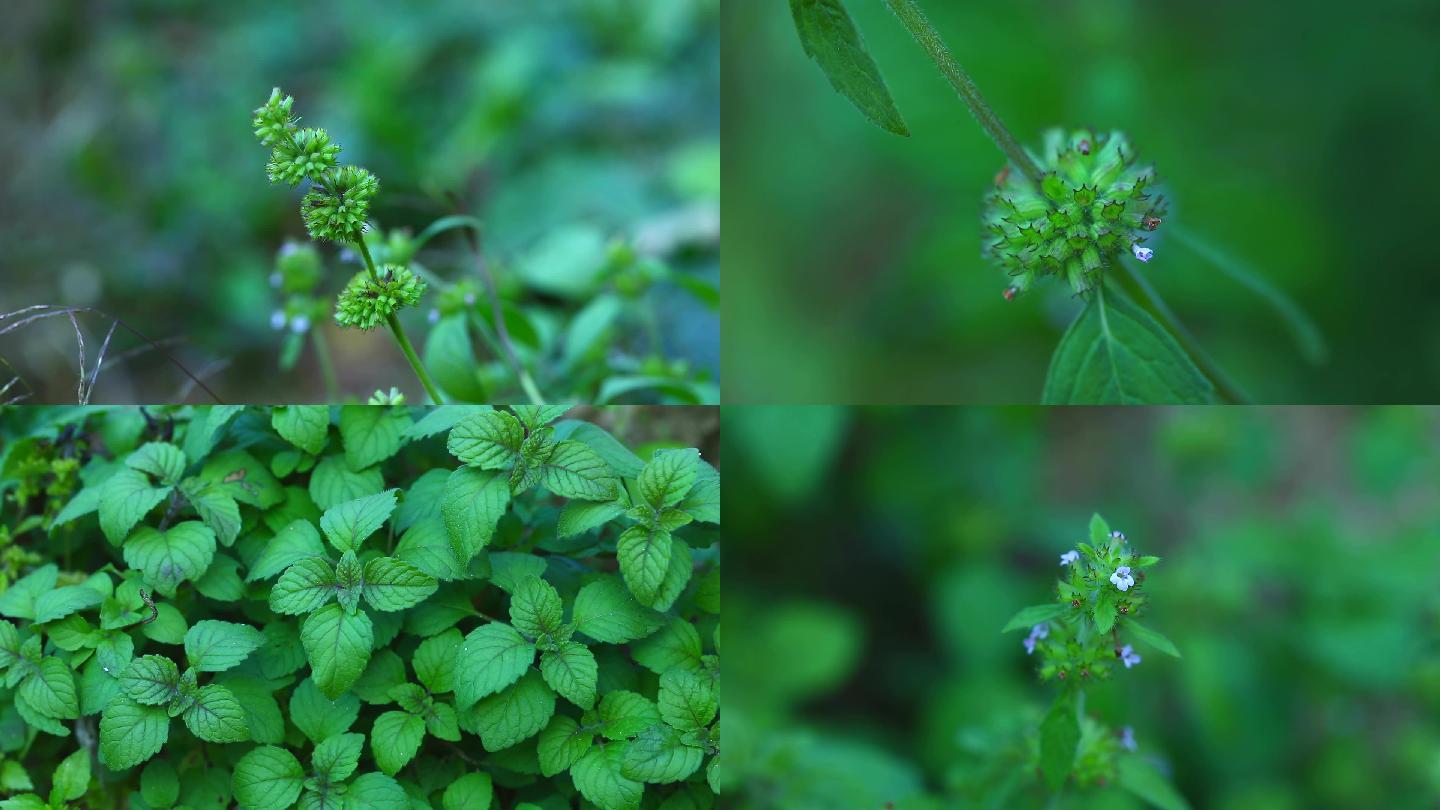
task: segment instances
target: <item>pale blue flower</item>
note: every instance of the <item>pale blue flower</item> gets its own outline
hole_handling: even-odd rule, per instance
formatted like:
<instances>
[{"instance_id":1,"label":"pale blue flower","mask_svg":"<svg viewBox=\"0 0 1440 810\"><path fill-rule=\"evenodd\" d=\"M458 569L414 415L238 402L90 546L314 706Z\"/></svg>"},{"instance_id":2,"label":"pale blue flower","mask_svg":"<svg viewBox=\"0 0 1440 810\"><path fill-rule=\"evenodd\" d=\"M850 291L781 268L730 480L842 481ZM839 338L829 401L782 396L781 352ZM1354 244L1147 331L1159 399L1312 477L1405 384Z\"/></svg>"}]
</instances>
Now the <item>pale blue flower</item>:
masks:
<instances>
[{"instance_id":1,"label":"pale blue flower","mask_svg":"<svg viewBox=\"0 0 1440 810\"><path fill-rule=\"evenodd\" d=\"M1131 568L1128 566L1119 566L1109 579L1120 591L1125 592L1136 583L1131 573Z\"/></svg>"},{"instance_id":2,"label":"pale blue flower","mask_svg":"<svg viewBox=\"0 0 1440 810\"><path fill-rule=\"evenodd\" d=\"M1137 243L1132 245L1132 250L1136 258L1143 262L1149 262L1153 257L1153 249L1142 247Z\"/></svg>"},{"instance_id":3,"label":"pale blue flower","mask_svg":"<svg viewBox=\"0 0 1440 810\"><path fill-rule=\"evenodd\" d=\"M1076 550L1071 550L1064 553L1060 556L1060 565L1063 566L1069 565L1075 563L1078 559L1079 555Z\"/></svg>"},{"instance_id":4,"label":"pale blue flower","mask_svg":"<svg viewBox=\"0 0 1440 810\"><path fill-rule=\"evenodd\" d=\"M308 331L310 327L310 319L306 316L302 314L296 316L290 320L290 327L291 331L297 334L302 334Z\"/></svg>"},{"instance_id":5,"label":"pale blue flower","mask_svg":"<svg viewBox=\"0 0 1440 810\"><path fill-rule=\"evenodd\" d=\"M1132 752L1137 750L1137 745L1134 736L1132 727L1127 726L1122 729L1120 737L1120 745L1127 750Z\"/></svg>"},{"instance_id":6,"label":"pale blue flower","mask_svg":"<svg viewBox=\"0 0 1440 810\"><path fill-rule=\"evenodd\" d=\"M1135 665L1141 663L1142 659L1140 655L1134 652L1132 645L1127 644L1122 647L1120 651L1120 656L1125 667L1128 669Z\"/></svg>"},{"instance_id":7,"label":"pale blue flower","mask_svg":"<svg viewBox=\"0 0 1440 810\"><path fill-rule=\"evenodd\" d=\"M285 328L288 319L285 313L281 310L276 310L272 312L270 320L271 327L276 330L281 330Z\"/></svg>"},{"instance_id":8,"label":"pale blue flower","mask_svg":"<svg viewBox=\"0 0 1440 810\"><path fill-rule=\"evenodd\" d=\"M1049 633L1048 624L1041 624L1033 626L1030 635L1023 642L1028 655L1033 653L1038 641L1048 637Z\"/></svg>"}]
</instances>

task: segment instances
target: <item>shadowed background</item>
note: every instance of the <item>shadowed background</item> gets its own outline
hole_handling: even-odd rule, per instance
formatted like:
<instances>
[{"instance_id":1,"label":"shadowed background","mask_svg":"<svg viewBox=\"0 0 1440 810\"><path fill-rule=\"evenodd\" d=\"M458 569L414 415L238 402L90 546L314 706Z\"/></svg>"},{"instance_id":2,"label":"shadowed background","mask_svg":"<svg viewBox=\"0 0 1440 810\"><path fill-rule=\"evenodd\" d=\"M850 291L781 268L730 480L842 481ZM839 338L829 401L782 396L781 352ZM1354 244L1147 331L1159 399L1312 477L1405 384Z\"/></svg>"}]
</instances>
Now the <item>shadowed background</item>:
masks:
<instances>
[{"instance_id":1,"label":"shadowed background","mask_svg":"<svg viewBox=\"0 0 1440 810\"><path fill-rule=\"evenodd\" d=\"M1145 3L1134 0L1029 0L1004 4L921 1L921 5L1009 128L1033 149L1048 126L1126 130L1144 162L1154 162L1175 223L1250 265L1312 313L1331 347L1328 365L1306 364L1276 317L1255 296L1159 230L1151 244L1157 257L1143 269L1201 343L1260 403L1440 402L1440 284L1432 235L1440 173L1433 146L1440 138L1440 108L1431 102L1440 70L1440 6L1419 0L1379 0L1360 11L1344 3ZM1063 283L1047 283L1013 303L1001 299L1006 277L981 259L978 210L1004 160L936 68L879 0L846 2L913 135L902 139L875 128L837 92L802 51L785 2L736 2L725 4L724 122L731 313L748 324L725 342L727 402L1034 403L1058 337L1080 306Z\"/></svg>"},{"instance_id":2,"label":"shadowed background","mask_svg":"<svg viewBox=\"0 0 1440 810\"><path fill-rule=\"evenodd\" d=\"M163 343L229 401L298 402L324 399L312 353L302 353L297 372L276 367L286 336L271 329L270 316L282 299L266 282L284 240L307 238L297 211L301 192L266 182L266 152L251 134L250 117L276 84L295 97L302 124L324 127L343 147L341 162L367 166L381 180L372 220L414 232L461 206L486 220L486 251L516 318L511 332L546 357L536 365L560 365L561 332L592 299L616 292L617 280L602 276L611 239L665 245L659 257L694 287L665 283L620 292L630 304L582 359L601 375L567 375L565 384L540 382L550 396L594 400L600 376L675 373L677 365L712 381L718 372L718 346L719 66L718 0L548 0L483 4L456 0L222 4L151 0L110 3L71 0L7 8L0 53L0 313L40 303L100 307ZM75 401L77 355L72 325L60 318L0 337L0 382L23 378L2 400L29 390L28 402ZM414 376L385 332L342 331L326 327L344 390L362 399L373 389L397 384L419 402ZM152 350L102 372L93 402L158 402L184 394L184 377ZM473 257L457 234L448 232L423 254L429 268L448 280L476 279ZM340 263L336 246L327 244L323 295L330 298L360 266ZM405 319L420 349L433 292ZM93 362L109 320L88 316L88 362ZM109 357L144 344L121 331ZM479 364L497 363L492 349L475 340ZM654 390L616 399L655 402Z\"/></svg>"},{"instance_id":3,"label":"shadowed background","mask_svg":"<svg viewBox=\"0 0 1440 810\"><path fill-rule=\"evenodd\" d=\"M744 628L726 653L726 764L742 780L735 807L933 808L1040 808L1047 797L1034 771L1005 757L1007 744L1034 731L1057 689L1036 680L1020 634L999 632L1018 608L1051 600L1059 555L1085 537L1091 512L1099 512L1142 553L1162 556L1147 582L1152 605L1146 624L1172 638L1184 657L1177 660L1145 650L1143 663L1087 690L1089 711L1110 727L1133 726L1140 753L1167 771L1193 807L1235 810L1436 806L1440 788L1440 499L1436 497L1440 412L1434 409L1082 408L838 409L833 407L726 407L722 421L730 550L725 592L727 624ZM1067 791L1063 807L1127 808L1143 806L1121 790Z\"/></svg>"}]
</instances>

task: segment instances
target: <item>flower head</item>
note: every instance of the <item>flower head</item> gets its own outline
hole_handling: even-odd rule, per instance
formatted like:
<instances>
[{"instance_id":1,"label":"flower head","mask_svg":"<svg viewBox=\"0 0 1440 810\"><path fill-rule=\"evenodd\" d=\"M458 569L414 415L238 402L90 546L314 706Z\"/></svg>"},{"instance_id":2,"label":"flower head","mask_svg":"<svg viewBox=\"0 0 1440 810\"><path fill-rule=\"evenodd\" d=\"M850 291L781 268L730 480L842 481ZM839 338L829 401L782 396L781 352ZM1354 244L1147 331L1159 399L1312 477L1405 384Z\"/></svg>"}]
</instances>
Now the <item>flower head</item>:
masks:
<instances>
[{"instance_id":1,"label":"flower head","mask_svg":"<svg viewBox=\"0 0 1440 810\"><path fill-rule=\"evenodd\" d=\"M388 392L381 390L376 390L370 397L368 404L373 405L403 405L405 402L405 395L396 388L392 386Z\"/></svg>"},{"instance_id":2,"label":"flower head","mask_svg":"<svg viewBox=\"0 0 1440 810\"><path fill-rule=\"evenodd\" d=\"M988 200L982 222L990 239L983 252L1011 277L1011 290L1025 292L1038 277L1052 275L1064 278L1078 294L1098 285L1106 266L1118 261L1126 247L1135 245L1146 231L1157 229L1164 213L1163 199L1146 194L1147 186L1155 180L1153 168L1136 164L1134 151L1123 133L1097 134L1082 130L1068 134L1057 129L1047 132L1038 162L1043 174L1038 187L1020 171L1005 172L996 178L996 190ZM1143 249L1146 255L1134 254L1143 261L1149 261L1150 249Z\"/></svg>"},{"instance_id":3,"label":"flower head","mask_svg":"<svg viewBox=\"0 0 1440 810\"><path fill-rule=\"evenodd\" d=\"M282 96L280 89L276 87L266 103L261 107L255 110L253 124L257 136L263 145L271 145L288 139L290 134L295 130L298 119L291 114L293 98L289 96Z\"/></svg>"},{"instance_id":4,"label":"flower head","mask_svg":"<svg viewBox=\"0 0 1440 810\"><path fill-rule=\"evenodd\" d=\"M1125 592L1136 583L1131 573L1131 568L1128 566L1119 566L1109 579L1120 591Z\"/></svg>"},{"instance_id":5,"label":"flower head","mask_svg":"<svg viewBox=\"0 0 1440 810\"><path fill-rule=\"evenodd\" d=\"M1070 550L1060 555L1060 564L1058 565L1065 566L1075 563L1078 559L1079 555L1076 550Z\"/></svg>"},{"instance_id":6,"label":"flower head","mask_svg":"<svg viewBox=\"0 0 1440 810\"><path fill-rule=\"evenodd\" d=\"M367 227L368 204L378 190L378 181L371 173L360 167L347 166L329 170L303 198L301 209L307 228L312 238L352 244L361 239Z\"/></svg>"},{"instance_id":7,"label":"flower head","mask_svg":"<svg viewBox=\"0 0 1440 810\"><path fill-rule=\"evenodd\" d=\"M338 297L335 319L340 325L369 330L377 326L399 309L417 304L427 285L405 266L387 264L380 268L378 280L371 279L367 271L357 273Z\"/></svg>"},{"instance_id":8,"label":"flower head","mask_svg":"<svg viewBox=\"0 0 1440 810\"><path fill-rule=\"evenodd\" d=\"M1030 635L1023 642L1028 655L1033 654L1037 641L1047 638L1049 634L1048 624L1043 623L1038 625L1033 626Z\"/></svg>"},{"instance_id":9,"label":"flower head","mask_svg":"<svg viewBox=\"0 0 1440 810\"><path fill-rule=\"evenodd\" d=\"M1128 669L1135 665L1141 663L1141 656L1134 652L1132 645L1126 644L1119 651L1119 656L1122 660L1123 665Z\"/></svg>"},{"instance_id":10,"label":"flower head","mask_svg":"<svg viewBox=\"0 0 1440 810\"><path fill-rule=\"evenodd\" d=\"M293 137L284 139L276 143L267 167L267 173L272 183L284 182L294 187L307 178L318 183L325 172L335 167L340 147L330 141L328 134L322 129L305 128L295 132Z\"/></svg>"},{"instance_id":11,"label":"flower head","mask_svg":"<svg viewBox=\"0 0 1440 810\"><path fill-rule=\"evenodd\" d=\"M1132 752L1137 750L1137 746L1133 732L1133 728L1129 726L1125 726L1122 730L1120 736L1120 745L1127 750Z\"/></svg>"},{"instance_id":12,"label":"flower head","mask_svg":"<svg viewBox=\"0 0 1440 810\"><path fill-rule=\"evenodd\" d=\"M1153 257L1154 252L1151 248L1142 247L1137 243L1132 245L1132 252L1137 259L1142 262L1149 262Z\"/></svg>"}]
</instances>

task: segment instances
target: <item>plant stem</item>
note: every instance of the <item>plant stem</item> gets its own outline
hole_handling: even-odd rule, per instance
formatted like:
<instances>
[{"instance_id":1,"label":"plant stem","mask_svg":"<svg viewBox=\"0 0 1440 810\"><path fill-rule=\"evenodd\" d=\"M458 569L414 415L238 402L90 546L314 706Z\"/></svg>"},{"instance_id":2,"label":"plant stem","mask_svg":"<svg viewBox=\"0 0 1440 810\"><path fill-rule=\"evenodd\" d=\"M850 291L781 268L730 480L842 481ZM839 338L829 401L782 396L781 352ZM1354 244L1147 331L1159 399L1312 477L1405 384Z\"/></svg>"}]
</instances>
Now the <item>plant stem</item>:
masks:
<instances>
[{"instance_id":1,"label":"plant stem","mask_svg":"<svg viewBox=\"0 0 1440 810\"><path fill-rule=\"evenodd\" d=\"M941 37L914 0L884 0L892 11L921 46L925 49L986 132L1011 162L1018 168L1039 188L1043 177L1040 169L986 102L972 79L955 59Z\"/></svg>"},{"instance_id":2,"label":"plant stem","mask_svg":"<svg viewBox=\"0 0 1440 810\"><path fill-rule=\"evenodd\" d=\"M466 238L476 258L476 264L486 288L486 292L491 304L496 333L506 359L514 372L521 387L531 404L542 405L546 404L541 392L525 366L521 363L515 350L504 317L503 308L494 276L490 269L485 257L475 229L465 229Z\"/></svg>"},{"instance_id":3,"label":"plant stem","mask_svg":"<svg viewBox=\"0 0 1440 810\"><path fill-rule=\"evenodd\" d=\"M387 322L397 343L426 391L432 403L436 405L443 404L444 400L431 380L420 359L414 350L397 316L392 312L387 317ZM367 246L362 238L356 243L360 250L372 280L379 282L379 276Z\"/></svg>"},{"instance_id":4,"label":"plant stem","mask_svg":"<svg viewBox=\"0 0 1440 810\"><path fill-rule=\"evenodd\" d=\"M1246 395L1200 346L1146 279L1135 271L1127 262L1119 261L1110 266L1115 272L1110 274L1124 291L1175 337L1177 341L1204 375L1212 382L1222 399L1231 404L1249 404Z\"/></svg>"},{"instance_id":5,"label":"plant stem","mask_svg":"<svg viewBox=\"0 0 1440 810\"><path fill-rule=\"evenodd\" d=\"M327 400L331 402L338 402L340 397L338 379L329 350L328 342L323 335L323 326L317 325L311 329L311 335L324 383Z\"/></svg>"}]
</instances>

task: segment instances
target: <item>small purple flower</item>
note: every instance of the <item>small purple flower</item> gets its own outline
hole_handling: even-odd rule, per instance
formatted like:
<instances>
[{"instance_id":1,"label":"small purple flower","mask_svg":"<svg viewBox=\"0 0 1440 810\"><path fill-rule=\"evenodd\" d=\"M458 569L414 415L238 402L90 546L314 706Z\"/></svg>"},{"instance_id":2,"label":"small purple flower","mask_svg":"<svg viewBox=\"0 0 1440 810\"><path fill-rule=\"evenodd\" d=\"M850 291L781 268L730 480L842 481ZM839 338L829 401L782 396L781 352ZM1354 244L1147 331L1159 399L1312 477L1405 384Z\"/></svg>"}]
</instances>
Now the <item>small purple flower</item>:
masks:
<instances>
[{"instance_id":1,"label":"small purple flower","mask_svg":"<svg viewBox=\"0 0 1440 810\"><path fill-rule=\"evenodd\" d=\"M1120 651L1120 656L1125 667L1128 669L1137 664L1141 663L1142 659L1140 655L1134 652L1132 645L1127 644L1122 647Z\"/></svg>"},{"instance_id":2,"label":"small purple flower","mask_svg":"<svg viewBox=\"0 0 1440 810\"><path fill-rule=\"evenodd\" d=\"M279 257L284 258L294 254L300 249L298 243L292 240L287 240L282 246L279 252Z\"/></svg>"},{"instance_id":3,"label":"small purple flower","mask_svg":"<svg viewBox=\"0 0 1440 810\"><path fill-rule=\"evenodd\" d=\"M1133 733L1133 727L1126 726L1122 730L1120 737L1120 745L1127 750L1132 752L1137 750L1137 745Z\"/></svg>"},{"instance_id":4,"label":"small purple flower","mask_svg":"<svg viewBox=\"0 0 1440 810\"><path fill-rule=\"evenodd\" d=\"M1077 550L1071 550L1064 553L1060 556L1060 561L1059 565L1064 566L1072 564L1077 561L1079 556Z\"/></svg>"},{"instance_id":5,"label":"small purple flower","mask_svg":"<svg viewBox=\"0 0 1440 810\"><path fill-rule=\"evenodd\" d=\"M1048 624L1040 624L1032 627L1031 633L1023 642L1028 655L1033 653L1038 641L1048 637L1049 633Z\"/></svg>"},{"instance_id":6,"label":"small purple flower","mask_svg":"<svg viewBox=\"0 0 1440 810\"><path fill-rule=\"evenodd\" d=\"M1119 566L1109 579L1120 591L1125 592L1136 583L1131 573L1131 568L1128 566Z\"/></svg>"},{"instance_id":7,"label":"small purple flower","mask_svg":"<svg viewBox=\"0 0 1440 810\"><path fill-rule=\"evenodd\" d=\"M282 309L273 311L270 319L270 323L273 329L277 330L281 330L285 328L288 319Z\"/></svg>"},{"instance_id":8,"label":"small purple flower","mask_svg":"<svg viewBox=\"0 0 1440 810\"><path fill-rule=\"evenodd\" d=\"M310 319L306 316L302 314L294 317L289 323L291 331L297 334L302 334L306 332L310 329Z\"/></svg>"},{"instance_id":9,"label":"small purple flower","mask_svg":"<svg viewBox=\"0 0 1440 810\"><path fill-rule=\"evenodd\" d=\"M1121 531L1117 530L1112 530L1109 535L1112 540L1118 541L1122 543L1126 541L1126 537Z\"/></svg>"},{"instance_id":10,"label":"small purple flower","mask_svg":"<svg viewBox=\"0 0 1440 810\"><path fill-rule=\"evenodd\" d=\"M1132 244L1132 250L1136 258L1143 262L1149 262L1153 257L1153 249L1142 247L1138 244Z\"/></svg>"}]
</instances>

